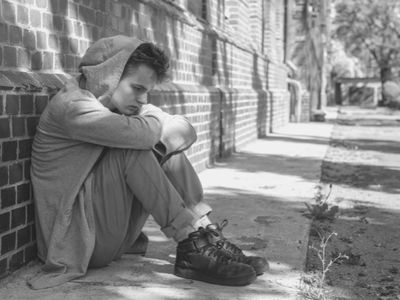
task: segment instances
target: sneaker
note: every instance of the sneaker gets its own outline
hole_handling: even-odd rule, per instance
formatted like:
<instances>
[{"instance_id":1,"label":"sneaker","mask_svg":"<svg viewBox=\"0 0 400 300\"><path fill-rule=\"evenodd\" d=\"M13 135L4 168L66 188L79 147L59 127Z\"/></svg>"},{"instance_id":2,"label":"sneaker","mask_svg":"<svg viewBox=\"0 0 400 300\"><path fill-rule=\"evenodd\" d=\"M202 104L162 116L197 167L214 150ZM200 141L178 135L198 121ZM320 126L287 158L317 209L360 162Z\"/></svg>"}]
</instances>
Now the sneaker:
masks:
<instances>
[{"instance_id":1,"label":"sneaker","mask_svg":"<svg viewBox=\"0 0 400 300\"><path fill-rule=\"evenodd\" d=\"M253 267L257 275L261 275L262 274L269 269L269 265L266 259L262 257L254 256L246 256L239 247L230 242L224 237L222 233L222 229L228 224L228 220L223 220L220 225L216 223L208 225L204 230L204 232L209 242L214 245L218 248L224 251L231 256L238 262L243 263L249 265Z\"/></svg>"},{"instance_id":2,"label":"sneaker","mask_svg":"<svg viewBox=\"0 0 400 300\"><path fill-rule=\"evenodd\" d=\"M188 238L178 243L174 274L182 278L197 280L220 285L241 286L247 285L253 282L256 278L256 274L254 270L251 266L236 261L224 251L220 250L214 245L209 243L201 231L197 231L190 234Z\"/></svg>"}]
</instances>

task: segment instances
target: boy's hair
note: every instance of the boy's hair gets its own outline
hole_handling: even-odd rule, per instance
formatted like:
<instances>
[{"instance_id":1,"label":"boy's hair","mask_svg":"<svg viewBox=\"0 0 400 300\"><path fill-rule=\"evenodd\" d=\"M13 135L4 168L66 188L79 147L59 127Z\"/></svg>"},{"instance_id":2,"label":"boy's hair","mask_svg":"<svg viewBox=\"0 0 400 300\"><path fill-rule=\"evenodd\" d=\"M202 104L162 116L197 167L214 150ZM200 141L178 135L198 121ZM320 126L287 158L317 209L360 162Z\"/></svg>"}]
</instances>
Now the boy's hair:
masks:
<instances>
[{"instance_id":1,"label":"boy's hair","mask_svg":"<svg viewBox=\"0 0 400 300\"><path fill-rule=\"evenodd\" d=\"M122 75L122 78L130 74L131 69L137 65L144 64L155 71L157 77L157 81L160 82L164 81L168 77L167 73L169 66L169 59L162 49L161 49L154 44L149 42L143 43L137 47L135 51L133 52L126 65Z\"/></svg>"}]
</instances>

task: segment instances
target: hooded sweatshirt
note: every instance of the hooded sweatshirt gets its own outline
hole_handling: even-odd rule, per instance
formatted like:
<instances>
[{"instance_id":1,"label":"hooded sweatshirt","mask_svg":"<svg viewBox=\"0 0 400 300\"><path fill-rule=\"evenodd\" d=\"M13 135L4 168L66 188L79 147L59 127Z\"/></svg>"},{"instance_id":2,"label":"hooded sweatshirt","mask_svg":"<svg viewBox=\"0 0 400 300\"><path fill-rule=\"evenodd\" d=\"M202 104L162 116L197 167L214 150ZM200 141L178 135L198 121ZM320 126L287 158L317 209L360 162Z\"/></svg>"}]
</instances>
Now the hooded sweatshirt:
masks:
<instances>
[{"instance_id":1,"label":"hooded sweatshirt","mask_svg":"<svg viewBox=\"0 0 400 300\"><path fill-rule=\"evenodd\" d=\"M121 148L144 149L150 150L160 140L163 114L160 109L154 107L148 113L137 116L127 116L114 113L100 103L97 98L111 96L118 84L125 66L132 53L142 42L137 39L124 36L116 36L98 40L87 50L80 65L81 76L76 79L70 79L66 84L52 99L42 114L37 129L32 148L31 180L33 185L36 225L38 256L44 263L42 270L27 282L34 289L52 287L82 276L86 273L95 242L95 232L91 194L91 179L90 172L101 154L104 146Z\"/></svg>"}]
</instances>

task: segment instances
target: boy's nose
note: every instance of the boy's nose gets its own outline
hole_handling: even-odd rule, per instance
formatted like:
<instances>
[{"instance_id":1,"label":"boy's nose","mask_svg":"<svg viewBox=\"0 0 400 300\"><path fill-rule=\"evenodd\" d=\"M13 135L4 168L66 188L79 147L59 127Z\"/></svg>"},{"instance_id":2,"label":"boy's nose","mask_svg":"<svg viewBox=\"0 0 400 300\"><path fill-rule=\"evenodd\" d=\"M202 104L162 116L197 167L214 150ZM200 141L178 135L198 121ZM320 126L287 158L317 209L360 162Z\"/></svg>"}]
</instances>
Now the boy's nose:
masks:
<instances>
[{"instance_id":1,"label":"boy's nose","mask_svg":"<svg viewBox=\"0 0 400 300\"><path fill-rule=\"evenodd\" d=\"M143 95L136 98L136 101L141 104L147 104L147 94L145 95Z\"/></svg>"}]
</instances>

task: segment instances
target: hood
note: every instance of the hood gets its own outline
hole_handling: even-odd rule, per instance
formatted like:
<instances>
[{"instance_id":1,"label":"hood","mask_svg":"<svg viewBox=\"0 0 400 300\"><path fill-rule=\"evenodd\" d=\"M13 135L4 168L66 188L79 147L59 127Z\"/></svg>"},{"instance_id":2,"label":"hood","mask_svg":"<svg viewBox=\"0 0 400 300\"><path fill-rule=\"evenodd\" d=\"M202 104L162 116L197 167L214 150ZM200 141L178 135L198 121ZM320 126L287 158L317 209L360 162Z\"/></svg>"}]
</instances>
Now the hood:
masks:
<instances>
[{"instance_id":1,"label":"hood","mask_svg":"<svg viewBox=\"0 0 400 300\"><path fill-rule=\"evenodd\" d=\"M136 38L120 35L100 39L89 47L82 58L79 66L79 70L83 77L81 75L80 84L81 88L88 90L97 98L106 94L112 94L116 88L119 82L125 66L129 58L138 46L144 42Z\"/></svg>"}]
</instances>

